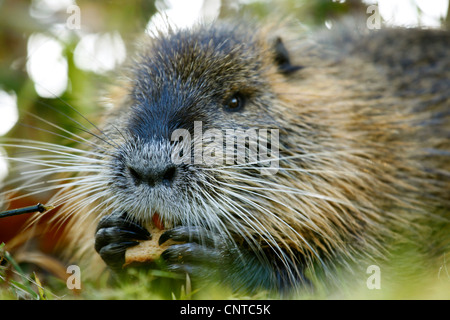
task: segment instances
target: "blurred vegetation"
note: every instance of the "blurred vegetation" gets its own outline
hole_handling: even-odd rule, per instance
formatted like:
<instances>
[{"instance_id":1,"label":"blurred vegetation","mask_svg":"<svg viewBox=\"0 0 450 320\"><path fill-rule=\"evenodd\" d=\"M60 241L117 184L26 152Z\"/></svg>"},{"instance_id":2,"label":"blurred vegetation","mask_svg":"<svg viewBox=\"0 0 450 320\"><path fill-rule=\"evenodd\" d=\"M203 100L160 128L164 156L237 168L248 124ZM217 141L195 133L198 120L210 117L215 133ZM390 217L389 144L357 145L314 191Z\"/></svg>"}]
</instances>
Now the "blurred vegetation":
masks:
<instances>
[{"instance_id":1,"label":"blurred vegetation","mask_svg":"<svg viewBox=\"0 0 450 320\"><path fill-rule=\"evenodd\" d=\"M38 18L29 13L33 7L44 5L45 1L16 0L0 0L0 90L15 92L20 115L19 122L6 136L11 137L37 140L66 145L72 143L66 138L48 133L55 130L41 121L29 116L29 112L70 131L77 130L72 119L88 124L81 116L85 116L94 123L98 113L102 92L116 75L116 71L101 73L79 69L74 60L74 50L84 34L118 32L125 41L127 52L132 52L134 40L140 36L157 9L165 6L163 1L132 0L128 1L89 1L81 0L75 1L81 12L81 30L65 32L63 37L55 30L54 25L64 26L69 15L64 9L53 11L44 17ZM328 0L295 0L261 1L217 0L221 2L219 17L231 17L245 14L262 18L275 14L294 18L307 26L323 26L326 21L332 21L342 16L355 13L364 14L367 7L361 0L336 1ZM36 91L34 81L28 76L26 64L29 58L27 43L31 35L41 33L58 41L63 47L63 55L67 62L69 84L67 88L60 96L51 98L41 98ZM67 291L64 283L52 277L42 277L27 273L0 246L0 299L39 299L80 298L77 294L65 296ZM146 286L138 285L148 280L148 276L136 275L137 282L124 283L115 290L111 291L104 276L98 280L99 288L88 282L81 298L96 299L159 298L148 291ZM185 287L176 290L176 298L191 298ZM222 298L225 294L217 292L210 295L199 295L204 298ZM8 282L5 289L5 280L11 272L15 275L14 280ZM44 289L40 289L40 281L45 282ZM204 5L205 8L211 1L207 0ZM0 242L5 240L0 233ZM449 13L445 23L449 23ZM418 293L418 298L426 298Z\"/></svg>"},{"instance_id":2,"label":"blurred vegetation","mask_svg":"<svg viewBox=\"0 0 450 320\"><path fill-rule=\"evenodd\" d=\"M17 127L9 133L12 137L41 139L58 144L60 137L49 135L42 131L34 130L36 120L26 117L25 112L29 112L40 116L49 121L71 130L73 123L66 115L76 119L80 118L78 112L87 116L98 108L99 93L108 78L104 75L82 70L75 66L73 52L75 47L80 40L80 36L74 32L70 33L70 37L64 39L58 38L53 31L52 26L56 24L64 24L68 14L64 11L56 12L51 16L45 19L35 19L29 13L31 2L19 0L0 1L0 88L6 91L13 91L17 94L21 123L26 124ZM69 88L59 97L49 98L40 98L35 90L33 81L29 77L26 69L27 55L27 39L34 33L41 33L54 38L60 42L64 49L63 53L68 65ZM78 1L82 14L82 29L89 33L119 31L124 39L132 38L145 27L145 22L155 11L153 3L148 1L100 2ZM54 112L52 108L60 110L61 113ZM68 106L74 106L77 111Z\"/></svg>"}]
</instances>

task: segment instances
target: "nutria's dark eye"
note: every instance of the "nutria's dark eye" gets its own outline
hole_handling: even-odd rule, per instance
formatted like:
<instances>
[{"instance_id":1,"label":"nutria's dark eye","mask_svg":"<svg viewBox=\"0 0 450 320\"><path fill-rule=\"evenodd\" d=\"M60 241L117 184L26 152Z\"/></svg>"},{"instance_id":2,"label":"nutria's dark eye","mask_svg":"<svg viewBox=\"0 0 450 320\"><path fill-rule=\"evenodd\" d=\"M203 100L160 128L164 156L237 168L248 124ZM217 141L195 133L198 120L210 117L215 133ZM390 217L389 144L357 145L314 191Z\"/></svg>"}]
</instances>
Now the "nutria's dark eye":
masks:
<instances>
[{"instance_id":1,"label":"nutria's dark eye","mask_svg":"<svg viewBox=\"0 0 450 320\"><path fill-rule=\"evenodd\" d=\"M234 95L228 100L227 101L224 106L224 109L229 112L236 112L242 110L245 104L245 99L240 93Z\"/></svg>"}]
</instances>

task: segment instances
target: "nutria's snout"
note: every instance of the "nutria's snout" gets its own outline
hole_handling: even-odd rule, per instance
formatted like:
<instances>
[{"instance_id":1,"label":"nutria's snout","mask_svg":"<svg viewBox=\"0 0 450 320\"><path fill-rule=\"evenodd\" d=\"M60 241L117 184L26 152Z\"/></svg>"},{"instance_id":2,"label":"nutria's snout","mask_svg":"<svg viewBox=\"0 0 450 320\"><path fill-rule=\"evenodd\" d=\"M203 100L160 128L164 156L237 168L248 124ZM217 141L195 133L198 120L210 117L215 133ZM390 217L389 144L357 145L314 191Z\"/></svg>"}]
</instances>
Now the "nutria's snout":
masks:
<instances>
[{"instance_id":1,"label":"nutria's snout","mask_svg":"<svg viewBox=\"0 0 450 320\"><path fill-rule=\"evenodd\" d=\"M163 150L158 150L161 152L154 152L151 154L145 154L146 151L142 152L137 151L137 156L134 154L128 156L124 170L136 187L144 184L150 188L157 188L162 186L170 188L177 178L177 166L171 162L170 158L168 158ZM146 149L154 149L150 147Z\"/></svg>"},{"instance_id":2,"label":"nutria's snout","mask_svg":"<svg viewBox=\"0 0 450 320\"><path fill-rule=\"evenodd\" d=\"M157 187L160 185L170 187L175 179L177 170L176 166L170 164L166 164L162 166L149 164L151 165L149 167L133 166L128 166L127 168L133 180L136 185L141 185L139 184L144 183L151 187Z\"/></svg>"},{"instance_id":3,"label":"nutria's snout","mask_svg":"<svg viewBox=\"0 0 450 320\"><path fill-rule=\"evenodd\" d=\"M113 166L112 178L116 180L115 183L125 185L129 188L146 189L157 189L163 187L169 188L176 187L177 182L183 173L180 167L173 163L171 159L172 148L169 142L158 142L151 141L147 142L131 142L126 144L118 151L116 157L111 161L119 165Z\"/></svg>"}]
</instances>

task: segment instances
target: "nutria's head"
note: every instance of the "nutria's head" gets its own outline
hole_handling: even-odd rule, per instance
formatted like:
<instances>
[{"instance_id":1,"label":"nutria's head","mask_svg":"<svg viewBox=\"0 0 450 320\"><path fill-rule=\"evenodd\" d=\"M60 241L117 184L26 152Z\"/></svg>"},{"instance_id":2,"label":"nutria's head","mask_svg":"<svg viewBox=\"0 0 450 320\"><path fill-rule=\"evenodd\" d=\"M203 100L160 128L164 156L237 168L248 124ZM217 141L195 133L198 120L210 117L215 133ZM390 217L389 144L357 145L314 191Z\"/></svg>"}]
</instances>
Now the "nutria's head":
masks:
<instances>
[{"instance_id":1,"label":"nutria's head","mask_svg":"<svg viewBox=\"0 0 450 320\"><path fill-rule=\"evenodd\" d=\"M130 215L142 221L149 220L155 211L168 223L206 223L210 227L217 227L222 224L216 219L222 219L237 207L247 208L248 204L237 196L220 191L229 180L220 177L228 174L211 168L242 164L238 159L226 160L259 140L253 141L253 135L245 142L242 150L238 147L239 141L228 143L231 153L226 151L226 140L241 134L255 134L262 140L271 140L271 130L283 130L284 124L282 103L278 102L271 83L278 82L288 73L298 69L290 64L288 54L279 38L263 38L258 34L248 34L248 29L241 26L221 25L217 27L199 27L193 30L174 32L157 39L150 39L132 65L128 92L123 102L109 119L105 134L114 140L104 146L108 151L108 167L105 173L111 195L118 209L126 210ZM221 134L223 149L212 151L208 148ZM242 172L245 176L255 175L255 179L261 179L260 171L247 169ZM267 167L271 164L266 160L261 164L251 162L250 167ZM191 143L188 147L186 137L177 139L180 134L188 136ZM178 160L182 146L186 147L182 159ZM267 137L263 137L262 129L267 131ZM247 154L246 162L253 161ZM213 159L208 161L207 156L212 154ZM203 135L203 145L198 144ZM226 203L234 197L233 203ZM270 143L265 148L273 147Z\"/></svg>"}]
</instances>

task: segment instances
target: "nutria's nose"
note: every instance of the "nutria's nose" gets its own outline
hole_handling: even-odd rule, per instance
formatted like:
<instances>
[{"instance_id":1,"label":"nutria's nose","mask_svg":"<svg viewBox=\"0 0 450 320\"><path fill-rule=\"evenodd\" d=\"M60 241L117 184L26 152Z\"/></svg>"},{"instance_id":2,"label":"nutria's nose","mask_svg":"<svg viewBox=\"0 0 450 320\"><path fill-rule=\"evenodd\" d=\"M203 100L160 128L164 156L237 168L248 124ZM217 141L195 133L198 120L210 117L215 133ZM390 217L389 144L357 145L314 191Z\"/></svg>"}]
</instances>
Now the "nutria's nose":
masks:
<instances>
[{"instance_id":1,"label":"nutria's nose","mask_svg":"<svg viewBox=\"0 0 450 320\"><path fill-rule=\"evenodd\" d=\"M166 165L168 166L163 166L145 167L145 168L134 166L128 166L128 170L136 186L144 183L151 187L154 187L158 185L162 185L170 187L175 178L177 169L175 165L171 164Z\"/></svg>"}]
</instances>

